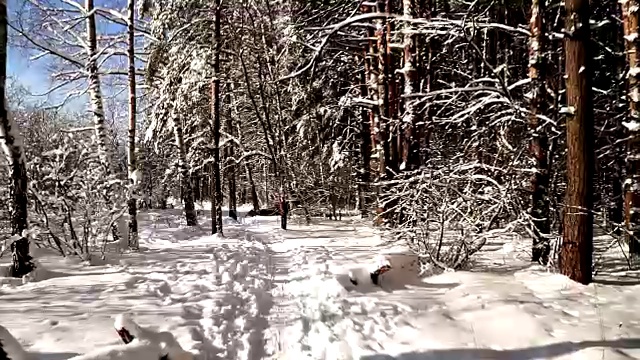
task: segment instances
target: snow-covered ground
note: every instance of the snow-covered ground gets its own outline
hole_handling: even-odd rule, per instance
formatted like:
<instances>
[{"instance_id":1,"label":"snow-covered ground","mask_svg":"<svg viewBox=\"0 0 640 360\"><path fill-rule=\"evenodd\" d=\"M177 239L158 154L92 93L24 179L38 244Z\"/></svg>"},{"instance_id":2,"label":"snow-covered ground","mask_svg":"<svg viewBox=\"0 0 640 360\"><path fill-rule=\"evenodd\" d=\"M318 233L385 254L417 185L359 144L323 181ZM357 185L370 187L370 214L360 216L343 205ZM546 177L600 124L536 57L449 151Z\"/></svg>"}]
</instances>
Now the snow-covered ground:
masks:
<instances>
[{"instance_id":1,"label":"snow-covered ground","mask_svg":"<svg viewBox=\"0 0 640 360\"><path fill-rule=\"evenodd\" d=\"M49 279L24 284L0 277L0 324L8 329L28 351L45 360L63 359L121 342L113 326L115 315L128 312L140 325L172 333L182 347L202 359L328 359L380 360L469 359L640 359L640 313L636 310L640 299L640 277L637 272L627 271L616 247L598 253L596 264L598 282L584 287L527 262L528 241L517 238L495 238L487 245L471 271L449 272L422 279L417 276L415 258L400 248L385 244L377 233L361 221L349 217L341 221L316 220L312 227L293 223L288 231L279 230L277 217L246 218L237 225L227 219L224 238L208 235L207 213L201 218L202 228L188 229L180 224L180 209L143 214L140 251L100 265L86 266L75 260L64 260L43 250L35 251L40 265L49 271ZM394 268L383 276L382 287L349 282L347 273L361 270L382 252ZM606 238L598 238L598 247L607 247Z\"/></svg>"}]
</instances>

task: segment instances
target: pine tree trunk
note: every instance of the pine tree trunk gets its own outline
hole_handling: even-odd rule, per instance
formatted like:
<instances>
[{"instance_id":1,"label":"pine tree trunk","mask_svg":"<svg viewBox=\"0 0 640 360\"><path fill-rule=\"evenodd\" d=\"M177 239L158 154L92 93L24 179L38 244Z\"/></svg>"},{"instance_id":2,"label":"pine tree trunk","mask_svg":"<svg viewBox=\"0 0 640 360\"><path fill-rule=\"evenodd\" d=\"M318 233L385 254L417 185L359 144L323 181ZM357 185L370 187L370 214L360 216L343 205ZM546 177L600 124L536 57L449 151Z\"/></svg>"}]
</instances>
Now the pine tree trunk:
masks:
<instances>
[{"instance_id":1,"label":"pine tree trunk","mask_svg":"<svg viewBox=\"0 0 640 360\"><path fill-rule=\"evenodd\" d=\"M253 170L248 162L244 161L244 166L247 179L249 183L250 190L253 209L256 213L259 209L259 202L257 189L253 175ZM243 144L243 137L242 130L240 126L239 122L236 122L236 127L239 143Z\"/></svg>"},{"instance_id":2,"label":"pine tree trunk","mask_svg":"<svg viewBox=\"0 0 640 360\"><path fill-rule=\"evenodd\" d=\"M287 193L286 178L284 174L280 174L280 186L279 197L280 197L278 202L280 207L281 229L286 230L287 228L288 212Z\"/></svg>"},{"instance_id":3,"label":"pine tree trunk","mask_svg":"<svg viewBox=\"0 0 640 360\"><path fill-rule=\"evenodd\" d=\"M255 183L250 165L245 163L245 168L250 187L252 202L253 210L257 212L260 208L259 209L259 204L258 195Z\"/></svg>"},{"instance_id":4,"label":"pine tree trunk","mask_svg":"<svg viewBox=\"0 0 640 360\"><path fill-rule=\"evenodd\" d=\"M389 163L390 151L389 132L388 134L390 116L389 107L389 86L388 81L389 71L387 51L386 20L377 20L376 24L375 37L377 41L375 49L378 52L373 55L377 57L377 74L376 78L377 82L374 86L376 86L376 97L378 105L377 118L377 123L375 127L376 147L378 182L387 179L387 167ZM377 198L378 203L376 211L377 215L375 223L379 225L383 222L385 207ZM379 0L376 2L377 12L381 13L385 12L385 0ZM377 189L378 198L385 191L378 184Z\"/></svg>"},{"instance_id":5,"label":"pine tree trunk","mask_svg":"<svg viewBox=\"0 0 640 360\"><path fill-rule=\"evenodd\" d=\"M400 102L398 101L399 85L400 85L396 78L395 70L399 68L401 59L392 49L394 39L392 38L395 31L395 22L387 20L385 28L385 74L387 93L387 111L388 117L385 123L385 131L387 135L388 149L388 155L386 158L387 178L398 173L401 159L400 146L402 135L401 128L395 125L399 123L398 115ZM395 14L395 0L385 0L385 12L389 14ZM395 207L396 201L392 201L387 208L391 208Z\"/></svg>"},{"instance_id":6,"label":"pine tree trunk","mask_svg":"<svg viewBox=\"0 0 640 360\"><path fill-rule=\"evenodd\" d=\"M442 47L441 42L437 37L430 38L422 37L417 37L414 39L418 42L417 49L419 57L416 63L418 74L417 76L420 80L417 92L429 92L434 91L435 78L434 61L435 54L439 52ZM435 108L430 101L426 104L426 108L423 113L422 125L417 128L418 149L420 162L420 165L426 165L428 160L430 131L428 125L435 112ZM433 2L429 0L417 0L418 2L415 12L418 16L429 20L434 14L432 11L433 6Z\"/></svg>"},{"instance_id":7,"label":"pine tree trunk","mask_svg":"<svg viewBox=\"0 0 640 360\"><path fill-rule=\"evenodd\" d=\"M28 227L28 216L27 212L28 204L28 185L26 161L23 145L24 141L17 124L9 115L6 103L6 90L8 35L7 5L5 0L0 3L0 49L1 53L0 58L0 97L3 101L0 107L0 145L9 163L11 180L11 202L12 212L11 220L12 234L16 239L11 243L12 261L10 275L14 277L21 277L32 271L34 267L29 251L29 241L24 232Z\"/></svg>"},{"instance_id":8,"label":"pine tree trunk","mask_svg":"<svg viewBox=\"0 0 640 360\"><path fill-rule=\"evenodd\" d=\"M134 30L135 12L135 0L128 0L127 10L128 9L128 56L129 104L129 117L128 140L128 166L129 178L132 179L137 167L135 150L136 144L136 115L137 111L136 94L135 48L135 34ZM129 246L133 248L138 248L137 199L137 180L130 185L128 204L129 222Z\"/></svg>"},{"instance_id":9,"label":"pine tree trunk","mask_svg":"<svg viewBox=\"0 0 640 360\"><path fill-rule=\"evenodd\" d=\"M399 170L416 170L421 164L418 134L423 133L417 129L421 122L419 117L417 100L410 97L406 97L404 109L404 115L402 119L403 136L402 153L402 163ZM404 66L403 70L404 78L404 96L410 96L418 92L417 51L416 36L414 26L409 22L407 22L404 29ZM403 14L406 19L413 19L416 15L415 0L403 0Z\"/></svg>"},{"instance_id":10,"label":"pine tree trunk","mask_svg":"<svg viewBox=\"0 0 640 360\"><path fill-rule=\"evenodd\" d=\"M623 226L625 219L624 179L626 160L626 149L623 143L615 142L614 155L613 170L607 180L611 184L612 188L611 194L612 198L609 208L609 222L612 226L614 234L618 236L622 235ZM613 49L614 53L611 57L616 64L616 74L623 74L627 65L627 61L625 57L621 57L616 55L625 51L626 43L624 36L624 25L621 29L616 22L612 26L612 33L611 40L614 44ZM619 85L615 87L614 96L611 100L611 108L615 107L618 102L626 93L626 84ZM613 136L614 139L625 139L627 136L622 120L616 124L615 132ZM622 17L624 13L618 6L618 2L612 1L609 5L611 9L609 13L618 16Z\"/></svg>"},{"instance_id":11,"label":"pine tree trunk","mask_svg":"<svg viewBox=\"0 0 640 360\"><path fill-rule=\"evenodd\" d=\"M640 127L638 103L640 101L640 59L638 34L640 22L638 13L640 4L639 0L621 0L624 28L624 35L626 46L627 59L629 67L628 82L629 116L626 126L628 133L627 157L626 168L627 178L624 184L625 200L625 222L627 233L626 237L629 247L629 252L634 255L640 255Z\"/></svg>"},{"instance_id":12,"label":"pine tree trunk","mask_svg":"<svg viewBox=\"0 0 640 360\"><path fill-rule=\"evenodd\" d=\"M235 156L235 141L228 141L226 159L232 159L227 168L226 176L228 183L228 197L229 215L232 219L237 220L237 196L236 173L236 164L234 160ZM235 128L233 123L232 110L233 104L231 100L233 95L233 88L231 84L227 84L229 100L229 115L226 122L226 130L233 139L235 136Z\"/></svg>"},{"instance_id":13,"label":"pine tree trunk","mask_svg":"<svg viewBox=\"0 0 640 360\"><path fill-rule=\"evenodd\" d=\"M592 279L593 223L593 203L594 145L593 137L594 129L594 121L591 86L591 61L589 53L590 29L589 21L590 13L588 0L566 0L565 5L565 45L567 114L566 118L567 136L567 190L563 224L563 240L560 253L559 264L561 273L578 282L588 284Z\"/></svg>"},{"instance_id":14,"label":"pine tree trunk","mask_svg":"<svg viewBox=\"0 0 640 360\"><path fill-rule=\"evenodd\" d=\"M361 143L360 152L362 164L362 170L360 174L360 183L358 184L359 202L361 217L365 219L368 215L369 207L369 186L371 179L370 169L371 159L371 127L370 118L364 107L361 111L361 124L360 129ZM366 98L368 95L366 80L366 70L364 65L367 55L365 51L364 56L364 60L360 78L360 92L362 98Z\"/></svg>"},{"instance_id":15,"label":"pine tree trunk","mask_svg":"<svg viewBox=\"0 0 640 360\"><path fill-rule=\"evenodd\" d=\"M220 62L221 40L220 30L221 0L215 0L214 39L214 56L213 63L214 77L212 85L212 113L213 157L213 170L212 179L214 187L213 196L214 201L211 208L212 222L212 234L218 233L223 236L222 209L222 204L223 198L222 194L220 170L220 131L221 127L220 110Z\"/></svg>"},{"instance_id":16,"label":"pine tree trunk","mask_svg":"<svg viewBox=\"0 0 640 360\"><path fill-rule=\"evenodd\" d=\"M374 103L379 103L380 97L378 90L379 66L378 68L379 55L378 43L374 40L378 35L376 30L368 28L367 36L369 40L368 49L368 53L365 58L365 71L368 82L368 96L370 101ZM379 106L373 106L369 112L370 122L371 152L369 169L374 171L375 176L371 180L376 181L380 176L380 161L384 161L384 156L382 150L382 145L379 141L381 122L381 115ZM376 216L375 223L378 224L382 221L380 214L384 211L379 202L380 188L376 184L375 189ZM363 5L362 7L364 14L375 10L371 5ZM381 22L376 22L376 26L382 27Z\"/></svg>"},{"instance_id":17,"label":"pine tree trunk","mask_svg":"<svg viewBox=\"0 0 640 360\"><path fill-rule=\"evenodd\" d=\"M529 126L531 134L530 150L536 171L531 179L532 199L531 217L534 225L535 238L533 239L532 254L532 261L547 264L550 252L550 245L548 239L550 232L550 211L548 194L549 180L549 172L547 156L549 147L546 127L537 116L546 115L547 104L546 99L546 41L544 17L545 9L545 0L533 0L531 7L530 30L531 30L529 62L529 75L532 84L531 113L529 117Z\"/></svg>"},{"instance_id":18,"label":"pine tree trunk","mask_svg":"<svg viewBox=\"0 0 640 360\"><path fill-rule=\"evenodd\" d=\"M175 142L178 150L178 162L181 178L181 197L184 204L185 217L187 226L197 226L197 215L195 209L193 190L191 186L189 165L187 161L187 157L182 126L180 119L174 116L173 121Z\"/></svg>"},{"instance_id":19,"label":"pine tree trunk","mask_svg":"<svg viewBox=\"0 0 640 360\"><path fill-rule=\"evenodd\" d=\"M390 72L390 68L387 41L387 30L386 21L380 20L377 24L376 34L378 54L378 79L379 115L378 143L381 147L381 151L379 159L379 171L381 179L387 179L390 156L389 125L389 121L391 117L390 110L390 96L389 92ZM377 5L377 11L381 13L385 12L385 1L378 0Z\"/></svg>"},{"instance_id":20,"label":"pine tree trunk","mask_svg":"<svg viewBox=\"0 0 640 360\"><path fill-rule=\"evenodd\" d=\"M622 228L626 218L624 214L625 212L624 180L625 166L625 153L622 147L616 148L616 152L614 164L614 169L609 179L612 185L612 189L611 193L612 199L609 210L609 221L611 224L613 229L613 233L619 237L622 233ZM626 138L626 132L619 123L617 126L615 138L620 139Z\"/></svg>"}]
</instances>

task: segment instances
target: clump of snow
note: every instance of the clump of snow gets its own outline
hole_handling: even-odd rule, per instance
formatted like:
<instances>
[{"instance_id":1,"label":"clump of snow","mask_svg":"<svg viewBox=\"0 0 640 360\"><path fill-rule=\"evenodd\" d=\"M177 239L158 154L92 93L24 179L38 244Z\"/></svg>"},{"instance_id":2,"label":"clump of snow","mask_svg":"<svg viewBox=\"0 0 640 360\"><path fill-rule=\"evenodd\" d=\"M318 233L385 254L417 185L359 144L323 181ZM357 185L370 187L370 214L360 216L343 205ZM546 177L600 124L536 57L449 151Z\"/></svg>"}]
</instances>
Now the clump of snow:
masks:
<instances>
[{"instance_id":1,"label":"clump of snow","mask_svg":"<svg viewBox=\"0 0 640 360\"><path fill-rule=\"evenodd\" d=\"M7 119L3 119L0 122L0 146L10 165L16 161L20 162L25 166L26 162L24 146L24 139L16 122L12 115L8 114ZM7 104L7 98L3 99L4 103L5 109L9 108Z\"/></svg>"},{"instance_id":2,"label":"clump of snow","mask_svg":"<svg viewBox=\"0 0 640 360\"><path fill-rule=\"evenodd\" d=\"M636 132L640 130L640 122L634 120L634 121L625 122L624 120L622 123L622 125L632 132Z\"/></svg>"},{"instance_id":3,"label":"clump of snow","mask_svg":"<svg viewBox=\"0 0 640 360\"><path fill-rule=\"evenodd\" d=\"M156 347L145 347L146 351L153 351L155 354L168 355L169 359L192 359L192 354L184 350L171 332L164 331L158 332L148 328L140 326L133 320L129 314L119 314L114 321L114 326L125 343L129 343L133 340L132 344L142 343L154 345ZM127 338L123 338L126 334Z\"/></svg>"},{"instance_id":4,"label":"clump of snow","mask_svg":"<svg viewBox=\"0 0 640 360\"><path fill-rule=\"evenodd\" d=\"M129 176L130 179L133 183L133 185L139 185L143 177L143 173L138 169L136 169L130 173Z\"/></svg>"}]
</instances>

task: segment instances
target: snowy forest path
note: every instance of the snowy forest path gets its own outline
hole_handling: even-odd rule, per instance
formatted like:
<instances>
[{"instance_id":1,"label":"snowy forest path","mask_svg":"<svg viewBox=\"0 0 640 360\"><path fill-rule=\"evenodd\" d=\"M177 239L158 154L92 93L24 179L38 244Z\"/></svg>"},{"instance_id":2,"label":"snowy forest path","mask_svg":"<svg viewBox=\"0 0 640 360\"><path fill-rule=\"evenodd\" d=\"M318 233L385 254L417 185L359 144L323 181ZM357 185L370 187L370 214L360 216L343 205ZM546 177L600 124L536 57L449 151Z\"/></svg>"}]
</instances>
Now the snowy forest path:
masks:
<instances>
[{"instance_id":1,"label":"snowy forest path","mask_svg":"<svg viewBox=\"0 0 640 360\"><path fill-rule=\"evenodd\" d=\"M297 346L299 342L299 336L286 332L300 320L299 300L287 291L287 285L292 281L296 281L304 278L304 265L307 261L303 247L292 249L279 249L274 245L283 243L285 239L282 230L274 229L271 234L271 241L270 246L271 254L272 292L274 303L269 318L270 329L267 347L272 350L271 359L282 359L287 357L293 347Z\"/></svg>"},{"instance_id":2,"label":"snowy forest path","mask_svg":"<svg viewBox=\"0 0 640 360\"><path fill-rule=\"evenodd\" d=\"M267 318L272 306L271 291L271 256L263 238L251 230L251 224L226 224L224 237L208 235L206 227L184 228L158 227L148 228L149 234L143 234L145 248L130 262L135 265L125 270L131 275L129 286L145 289L148 294L158 299L158 305L165 311L177 315L178 327L187 330L187 335L180 340L184 347L194 353L197 360L210 360L235 359L258 360L266 357L265 332L269 325Z\"/></svg>"},{"instance_id":3,"label":"snowy forest path","mask_svg":"<svg viewBox=\"0 0 640 360\"><path fill-rule=\"evenodd\" d=\"M363 221L319 221L310 226L295 226L285 231L274 229L269 246L272 253L274 281L274 305L270 318L272 339L277 349L274 359L300 359L304 358L323 359L359 359L363 349L374 352L383 348L382 339L391 337L396 328L403 326L401 316L412 310L387 297L381 298L374 293L381 290L372 289L363 293L352 289L346 275L350 267L360 267L375 257L380 249L376 234Z\"/></svg>"}]
</instances>

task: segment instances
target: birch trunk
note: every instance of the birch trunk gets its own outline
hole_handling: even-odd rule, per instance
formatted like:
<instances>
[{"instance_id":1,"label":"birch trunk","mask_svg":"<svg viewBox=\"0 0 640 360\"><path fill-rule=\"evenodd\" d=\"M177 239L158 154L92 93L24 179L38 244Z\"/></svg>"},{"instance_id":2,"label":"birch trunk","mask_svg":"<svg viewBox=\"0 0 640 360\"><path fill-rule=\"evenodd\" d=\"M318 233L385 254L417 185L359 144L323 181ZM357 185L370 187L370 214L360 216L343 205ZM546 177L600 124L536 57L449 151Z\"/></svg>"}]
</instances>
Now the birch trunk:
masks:
<instances>
[{"instance_id":1,"label":"birch trunk","mask_svg":"<svg viewBox=\"0 0 640 360\"><path fill-rule=\"evenodd\" d=\"M128 0L127 8L128 10L128 49L127 53L128 57L129 105L128 144L128 168L129 178L132 183L129 193L128 205L129 221L129 246L133 248L138 248L137 200L136 200L138 181L135 175L137 169L135 149L136 143L136 115L137 111L136 94L135 48L135 34L134 30L135 12L135 0Z\"/></svg>"},{"instance_id":2,"label":"birch trunk","mask_svg":"<svg viewBox=\"0 0 640 360\"><path fill-rule=\"evenodd\" d=\"M212 119L213 153L213 166L212 183L214 187L213 191L211 211L212 221L212 234L218 233L223 236L222 211L222 202L223 200L221 187L220 164L220 130L221 126L220 111L220 63L221 37L220 32L221 0L215 0L214 38L214 57L213 62L214 78L212 84Z\"/></svg>"},{"instance_id":3,"label":"birch trunk","mask_svg":"<svg viewBox=\"0 0 640 360\"><path fill-rule=\"evenodd\" d=\"M187 226L197 226L197 215L195 209L193 191L190 179L190 173L184 141L183 128L180 119L174 117L173 119L174 135L176 146L178 150L178 162L181 178L181 195L184 206L185 215Z\"/></svg>"},{"instance_id":4,"label":"birch trunk","mask_svg":"<svg viewBox=\"0 0 640 360\"><path fill-rule=\"evenodd\" d=\"M539 119L538 115L545 115L547 107L546 98L546 66L545 49L546 43L544 23L545 0L533 0L531 7L530 29L531 33L529 53L529 76L532 84L531 113L529 117L529 126L531 134L530 151L536 171L531 179L532 199L531 217L533 222L535 235L532 246L532 261L547 264L550 252L548 238L550 231L550 213L548 193L549 179L549 171L547 157L549 148L546 127Z\"/></svg>"},{"instance_id":5,"label":"birch trunk","mask_svg":"<svg viewBox=\"0 0 640 360\"><path fill-rule=\"evenodd\" d=\"M87 14L87 32L88 46L87 51L88 59L86 65L89 85L88 89L95 132L96 139L98 146L100 160L106 170L112 174L115 173L116 169L107 139L107 131L105 125L105 116L103 104L103 97L101 91L101 85L97 62L97 42L96 21L94 9L94 0L85 0L85 6Z\"/></svg>"},{"instance_id":6,"label":"birch trunk","mask_svg":"<svg viewBox=\"0 0 640 360\"><path fill-rule=\"evenodd\" d=\"M0 145L8 161L11 180L11 201L12 213L11 220L12 234L15 240L11 243L12 257L12 263L10 271L10 275L14 277L21 277L32 271L34 267L29 251L29 241L24 233L28 226L27 210L28 206L28 182L23 138L15 121L9 117L6 99L6 90L8 34L7 2L3 0L0 3L0 53L0 95L2 102L0 109Z\"/></svg>"},{"instance_id":7,"label":"birch trunk","mask_svg":"<svg viewBox=\"0 0 640 360\"><path fill-rule=\"evenodd\" d=\"M593 203L594 145L593 137L594 129L594 120L592 99L590 57L588 53L590 37L590 29L589 22L590 12L588 0L566 0L565 5L565 24L566 88L567 108L566 112L567 144L567 185L566 204L563 222L563 240L560 253L559 264L561 273L582 284L589 284L592 279L593 223Z\"/></svg>"},{"instance_id":8,"label":"birch trunk","mask_svg":"<svg viewBox=\"0 0 640 360\"><path fill-rule=\"evenodd\" d=\"M629 115L628 123L625 123L628 134L626 169L627 177L624 184L625 223L629 252L634 255L640 255L640 136L640 122L638 110L638 102L640 102L640 53L638 53L638 30L640 22L638 11L640 4L639 0L621 0L623 18L625 45L629 67L628 80Z\"/></svg>"}]
</instances>

